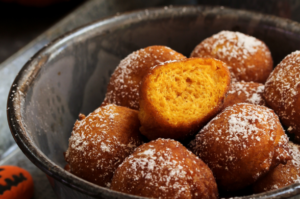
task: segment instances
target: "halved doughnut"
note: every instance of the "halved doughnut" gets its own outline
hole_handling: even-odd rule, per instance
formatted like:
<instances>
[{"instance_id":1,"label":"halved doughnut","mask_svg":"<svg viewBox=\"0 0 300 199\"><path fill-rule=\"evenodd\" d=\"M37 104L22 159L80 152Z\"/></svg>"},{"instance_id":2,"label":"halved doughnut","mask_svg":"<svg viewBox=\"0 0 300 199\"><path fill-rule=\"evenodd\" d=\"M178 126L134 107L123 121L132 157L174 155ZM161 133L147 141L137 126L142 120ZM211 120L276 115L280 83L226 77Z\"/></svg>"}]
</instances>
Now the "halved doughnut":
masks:
<instances>
[{"instance_id":1,"label":"halved doughnut","mask_svg":"<svg viewBox=\"0 0 300 199\"><path fill-rule=\"evenodd\" d=\"M197 132L202 126L218 113L230 83L230 74L226 64L218 60L210 58L190 58L185 60L170 62L155 67L144 77L140 90L140 103L139 118L142 125L140 129L141 133L151 140L158 138L170 138L178 140L183 140Z\"/></svg>"}]
</instances>

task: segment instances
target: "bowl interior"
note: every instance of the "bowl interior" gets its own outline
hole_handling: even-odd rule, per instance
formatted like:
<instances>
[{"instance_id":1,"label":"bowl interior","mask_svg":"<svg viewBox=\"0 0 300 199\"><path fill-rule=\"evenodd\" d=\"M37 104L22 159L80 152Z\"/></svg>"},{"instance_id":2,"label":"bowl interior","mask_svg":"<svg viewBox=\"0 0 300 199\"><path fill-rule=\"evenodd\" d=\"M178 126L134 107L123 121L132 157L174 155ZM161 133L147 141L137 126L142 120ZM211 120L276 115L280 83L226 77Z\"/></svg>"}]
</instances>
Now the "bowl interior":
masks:
<instances>
[{"instance_id":1,"label":"bowl interior","mask_svg":"<svg viewBox=\"0 0 300 199\"><path fill-rule=\"evenodd\" d=\"M222 30L230 30L239 31L256 37L264 41L271 50L275 66L288 54L296 50L300 45L300 24L270 16L228 9L204 7L177 7L148 10L136 12L102 21L87 26L59 39L41 51L25 66L16 79L15 84L20 90L16 95L21 99L11 103L13 107L20 107L19 114L21 121L16 121L16 125L23 126L17 133L23 134L15 138L19 145L25 145L30 153L40 153L62 169L66 164L63 155L67 148L73 125L79 113L88 114L102 103L110 76L120 61L133 51L152 45L165 45L185 55L189 56L195 46L204 39ZM19 140L27 139L26 143ZM32 147L38 151L32 152Z\"/></svg>"}]
</instances>

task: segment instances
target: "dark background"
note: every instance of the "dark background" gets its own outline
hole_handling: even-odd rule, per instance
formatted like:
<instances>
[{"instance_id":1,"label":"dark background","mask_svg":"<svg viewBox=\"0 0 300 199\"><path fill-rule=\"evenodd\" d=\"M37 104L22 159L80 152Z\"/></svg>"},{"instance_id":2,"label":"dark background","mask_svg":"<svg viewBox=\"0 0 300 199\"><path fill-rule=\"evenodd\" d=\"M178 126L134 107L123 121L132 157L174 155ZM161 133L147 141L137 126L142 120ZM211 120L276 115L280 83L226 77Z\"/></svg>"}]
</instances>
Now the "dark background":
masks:
<instances>
[{"instance_id":1,"label":"dark background","mask_svg":"<svg viewBox=\"0 0 300 199\"><path fill-rule=\"evenodd\" d=\"M4 0L0 0L0 63L36 37L45 31L69 13L84 3L84 0L71 0L64 2L41 7L41 6L27 6L14 3L5 3ZM223 6L254 11L263 13L276 15L282 17L300 21L300 0L161 0L161 6L166 5L171 5L196 4L214 6ZM5 0L9 2L13 0ZM120 0L124 2L128 0Z\"/></svg>"},{"instance_id":2,"label":"dark background","mask_svg":"<svg viewBox=\"0 0 300 199\"><path fill-rule=\"evenodd\" d=\"M83 0L73 0L66 2L58 3L53 5L41 7L31 6L26 6L15 3L8 3L0 2L0 63L26 44L45 31L58 21L84 2Z\"/></svg>"}]
</instances>

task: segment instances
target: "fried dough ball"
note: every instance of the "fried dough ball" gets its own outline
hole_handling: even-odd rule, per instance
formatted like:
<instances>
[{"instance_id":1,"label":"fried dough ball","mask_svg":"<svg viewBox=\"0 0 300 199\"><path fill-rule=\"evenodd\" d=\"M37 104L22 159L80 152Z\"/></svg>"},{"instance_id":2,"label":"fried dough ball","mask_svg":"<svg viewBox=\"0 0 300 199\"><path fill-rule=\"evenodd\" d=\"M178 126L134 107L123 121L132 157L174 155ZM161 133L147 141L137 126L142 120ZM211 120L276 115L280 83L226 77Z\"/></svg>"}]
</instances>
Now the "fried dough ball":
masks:
<instances>
[{"instance_id":1,"label":"fried dough ball","mask_svg":"<svg viewBox=\"0 0 300 199\"><path fill-rule=\"evenodd\" d=\"M265 175L267 176L265 176L260 179L253 185L253 189L255 193L259 193L276 189L284 187L300 181L300 146L291 142L289 142L290 150L289 149L292 159L293 160L289 160L286 165L280 164L272 170Z\"/></svg>"},{"instance_id":2,"label":"fried dough ball","mask_svg":"<svg viewBox=\"0 0 300 199\"><path fill-rule=\"evenodd\" d=\"M149 68L167 61L184 59L182 58L187 58L179 53L167 47L163 46L151 46L146 48L136 51L130 54L124 59L120 63L118 67L115 70L110 79L109 85L108 85L105 99L102 105L109 104L115 104L120 106L124 106L132 109L139 110L139 89L141 82L142 78L148 73Z\"/></svg>"},{"instance_id":3,"label":"fried dough ball","mask_svg":"<svg viewBox=\"0 0 300 199\"><path fill-rule=\"evenodd\" d=\"M132 153L134 149L143 143L139 131L140 124L138 118L138 111L114 105L107 105L97 109L86 117L81 115L81 120L76 122L73 129L72 134L69 140L69 146L65 156L66 161L69 165L69 171L77 176L101 186L110 187L112 176L118 166L122 163L124 159Z\"/></svg>"},{"instance_id":4,"label":"fried dough ball","mask_svg":"<svg viewBox=\"0 0 300 199\"><path fill-rule=\"evenodd\" d=\"M286 163L290 158L287 145L289 139L284 132L277 116L272 110L262 106L244 103L240 103L227 108L220 114L212 120L197 134L195 139L190 143L190 147L194 153L198 156L212 169L218 185L222 190L229 191L233 191L241 189L255 182L258 178L266 173L272 168L276 167L280 163Z\"/></svg>"},{"instance_id":5,"label":"fried dough ball","mask_svg":"<svg viewBox=\"0 0 300 199\"><path fill-rule=\"evenodd\" d=\"M197 45L191 54L191 57L210 57L218 59L226 63L231 73L232 81L244 81L248 82L251 81L255 82L264 83L273 69L273 62L270 51L265 43L253 37L239 32L226 31L222 31L210 37L201 42L199 45Z\"/></svg>"},{"instance_id":6,"label":"fried dough ball","mask_svg":"<svg viewBox=\"0 0 300 199\"><path fill-rule=\"evenodd\" d=\"M299 88L300 80L300 51L296 51L285 57L277 66L271 74L268 79L265 85L264 97L268 106L273 109L289 132L295 134L295 141L300 142L300 86Z\"/></svg>"},{"instance_id":7,"label":"fried dough ball","mask_svg":"<svg viewBox=\"0 0 300 199\"><path fill-rule=\"evenodd\" d=\"M215 59L207 58L189 58L189 59L167 63L154 67L144 78L141 86L140 95L140 103L139 118L142 125L140 129L141 133L151 140L158 138L170 138L178 140L183 140L196 133L200 127L217 114L221 107L226 93L229 87L230 81L230 74L225 63Z\"/></svg>"},{"instance_id":8,"label":"fried dough ball","mask_svg":"<svg viewBox=\"0 0 300 199\"><path fill-rule=\"evenodd\" d=\"M111 189L113 190L135 195L153 198L168 199L195 199L218 198L218 192L216 183L212 173L205 163L198 158L177 141L166 139L157 139L141 146L136 149L134 153L127 158L125 160L117 169L113 177Z\"/></svg>"},{"instance_id":9,"label":"fried dough ball","mask_svg":"<svg viewBox=\"0 0 300 199\"><path fill-rule=\"evenodd\" d=\"M259 83L251 82L237 82L231 84L228 92L226 97L222 108L223 110L228 107L238 103L249 103L257 105L265 105L265 101L263 97L264 85Z\"/></svg>"}]
</instances>

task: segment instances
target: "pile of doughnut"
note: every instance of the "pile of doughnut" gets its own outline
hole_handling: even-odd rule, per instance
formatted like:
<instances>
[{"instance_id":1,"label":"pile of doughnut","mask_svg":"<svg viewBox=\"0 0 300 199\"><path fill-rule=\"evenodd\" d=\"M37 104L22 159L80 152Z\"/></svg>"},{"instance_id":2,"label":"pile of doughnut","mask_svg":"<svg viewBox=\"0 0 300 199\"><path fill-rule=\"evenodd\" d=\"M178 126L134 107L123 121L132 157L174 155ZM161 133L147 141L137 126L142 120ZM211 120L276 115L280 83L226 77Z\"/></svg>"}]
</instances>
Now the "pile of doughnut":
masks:
<instances>
[{"instance_id":1,"label":"pile of doughnut","mask_svg":"<svg viewBox=\"0 0 300 199\"><path fill-rule=\"evenodd\" d=\"M80 114L74 126L65 155L68 171L77 176L95 184L128 194L153 198L175 198L186 199L231 197L264 192L284 187L300 181L300 153L299 149L300 137L300 50L289 54L273 69L273 62L270 51L265 43L253 37L239 32L222 31L202 41L195 48L189 58L165 46L150 46L132 53L122 60L112 75L107 90L106 96L100 107L87 116Z\"/></svg>"}]
</instances>

